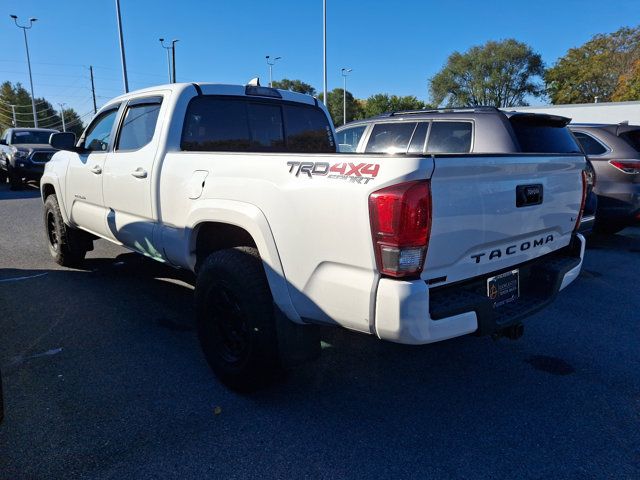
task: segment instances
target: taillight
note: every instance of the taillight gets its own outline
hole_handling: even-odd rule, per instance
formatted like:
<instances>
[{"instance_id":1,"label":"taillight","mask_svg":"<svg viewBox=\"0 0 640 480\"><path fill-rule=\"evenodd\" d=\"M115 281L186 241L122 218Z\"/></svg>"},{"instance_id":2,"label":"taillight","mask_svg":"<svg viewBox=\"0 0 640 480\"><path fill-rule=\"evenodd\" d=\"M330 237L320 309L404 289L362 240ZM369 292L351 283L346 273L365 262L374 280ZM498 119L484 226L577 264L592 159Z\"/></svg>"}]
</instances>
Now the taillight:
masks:
<instances>
[{"instance_id":1,"label":"taillight","mask_svg":"<svg viewBox=\"0 0 640 480\"><path fill-rule=\"evenodd\" d=\"M587 194L587 183L588 185L587 177L587 173L584 169L581 176L582 180L582 196L580 208L574 229L574 233L578 231L583 215L585 207Z\"/></svg>"},{"instance_id":2,"label":"taillight","mask_svg":"<svg viewBox=\"0 0 640 480\"><path fill-rule=\"evenodd\" d=\"M628 174L640 174L640 160L610 160L609 164L621 171Z\"/></svg>"},{"instance_id":3,"label":"taillight","mask_svg":"<svg viewBox=\"0 0 640 480\"><path fill-rule=\"evenodd\" d=\"M378 190L372 193L369 198L369 206L371 227L377 266L382 274L398 278L418 276L422 270L425 259L431 227L431 197L430 184L428 180L423 180L403 183Z\"/></svg>"}]
</instances>

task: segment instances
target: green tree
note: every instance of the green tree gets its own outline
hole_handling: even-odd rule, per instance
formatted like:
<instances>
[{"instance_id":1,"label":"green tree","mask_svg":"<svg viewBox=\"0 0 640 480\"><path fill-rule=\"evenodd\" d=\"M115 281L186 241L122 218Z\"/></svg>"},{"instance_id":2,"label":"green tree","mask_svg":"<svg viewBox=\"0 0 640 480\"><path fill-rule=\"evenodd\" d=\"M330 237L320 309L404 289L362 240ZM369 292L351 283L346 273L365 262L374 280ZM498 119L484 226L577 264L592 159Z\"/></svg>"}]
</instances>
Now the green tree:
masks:
<instances>
[{"instance_id":1,"label":"green tree","mask_svg":"<svg viewBox=\"0 0 640 480\"><path fill-rule=\"evenodd\" d=\"M291 80L286 78L278 81L273 81L273 87L278 89L287 90L300 93L307 94L314 96L316 95L316 91L314 87L300 80Z\"/></svg>"},{"instance_id":2,"label":"green tree","mask_svg":"<svg viewBox=\"0 0 640 480\"><path fill-rule=\"evenodd\" d=\"M601 101L609 101L613 99L622 77L630 74L634 67L634 63L640 59L640 27L630 28L624 27L610 34L600 34L596 35L582 46L571 49L544 73L547 93L553 104L582 103L589 103L594 102L596 96Z\"/></svg>"},{"instance_id":3,"label":"green tree","mask_svg":"<svg viewBox=\"0 0 640 480\"><path fill-rule=\"evenodd\" d=\"M430 107L418 99L414 96L401 96L391 95L384 93L369 96L363 103L363 115L366 118L382 114L388 112L410 110L418 110Z\"/></svg>"},{"instance_id":4,"label":"green tree","mask_svg":"<svg viewBox=\"0 0 640 480\"><path fill-rule=\"evenodd\" d=\"M619 80L617 87L612 96L612 101L625 101L640 100L640 60L638 60L627 74L622 75Z\"/></svg>"},{"instance_id":5,"label":"green tree","mask_svg":"<svg viewBox=\"0 0 640 480\"><path fill-rule=\"evenodd\" d=\"M31 97L27 90L23 88L19 82L14 85L9 82L5 82L0 85L0 125L3 129L14 125L13 122L13 113L11 109L11 105L15 105L16 120L19 127L34 127ZM35 101L38 120L38 126L42 128L50 128L62 130L62 120L58 111L54 109L50 102L43 98L36 98ZM68 131L72 131L78 135L83 131L83 124L79 116L76 111L70 108L65 110L65 123L69 126Z\"/></svg>"},{"instance_id":6,"label":"green tree","mask_svg":"<svg viewBox=\"0 0 640 480\"><path fill-rule=\"evenodd\" d=\"M344 109L344 90L341 88L336 88L328 93L328 107L327 107L335 125L339 126L343 125ZM353 96L351 92L347 91L346 94L346 122L349 122L355 119L362 118L362 112L360 108L360 104ZM323 100L323 96L321 92L318 99Z\"/></svg>"},{"instance_id":7,"label":"green tree","mask_svg":"<svg viewBox=\"0 0 640 480\"><path fill-rule=\"evenodd\" d=\"M534 97L541 96L543 91L536 77L541 77L544 72L542 57L527 45L512 39L500 41L490 41L481 46L475 46L463 53L455 52L449 56L444 68L430 80L430 95L434 104L455 107L485 105L499 107L507 107L526 105L526 97L530 96Z\"/></svg>"}]
</instances>

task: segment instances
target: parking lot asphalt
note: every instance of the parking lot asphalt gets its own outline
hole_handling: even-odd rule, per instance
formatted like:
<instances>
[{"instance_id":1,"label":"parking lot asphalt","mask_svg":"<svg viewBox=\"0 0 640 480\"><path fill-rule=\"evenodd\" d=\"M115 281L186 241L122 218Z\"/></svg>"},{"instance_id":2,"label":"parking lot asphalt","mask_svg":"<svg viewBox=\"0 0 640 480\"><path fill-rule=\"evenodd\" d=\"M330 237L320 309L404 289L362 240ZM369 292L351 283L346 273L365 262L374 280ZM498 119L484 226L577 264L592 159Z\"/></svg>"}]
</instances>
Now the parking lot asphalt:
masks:
<instances>
[{"instance_id":1,"label":"parking lot asphalt","mask_svg":"<svg viewBox=\"0 0 640 480\"><path fill-rule=\"evenodd\" d=\"M194 330L191 299L193 279L189 275L152 262L100 240L82 270L64 269L52 263L44 242L40 201L36 188L14 193L0 184L0 367L4 383L5 418L0 427L0 479L81 478L112 479L137 478L640 478L640 228L631 228L615 236L590 238L583 274L547 309L527 320L524 338L514 341L469 336L422 347L401 346L337 329L323 331L323 354L318 361L295 369L272 388L247 397L232 393L216 381L201 355Z\"/></svg>"}]
</instances>

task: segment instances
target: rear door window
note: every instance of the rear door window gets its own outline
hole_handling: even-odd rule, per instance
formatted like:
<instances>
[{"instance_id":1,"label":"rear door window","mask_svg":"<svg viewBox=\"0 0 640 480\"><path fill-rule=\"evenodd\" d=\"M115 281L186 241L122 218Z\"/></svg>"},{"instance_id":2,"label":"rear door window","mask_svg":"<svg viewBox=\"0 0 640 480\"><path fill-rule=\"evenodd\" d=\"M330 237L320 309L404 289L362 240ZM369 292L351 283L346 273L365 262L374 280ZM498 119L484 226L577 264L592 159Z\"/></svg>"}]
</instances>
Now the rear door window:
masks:
<instances>
[{"instance_id":1,"label":"rear door window","mask_svg":"<svg viewBox=\"0 0 640 480\"><path fill-rule=\"evenodd\" d=\"M603 154L607 152L607 148L600 142L594 138L592 136L582 132L574 132L574 135L584 150L587 155L599 155Z\"/></svg>"},{"instance_id":2,"label":"rear door window","mask_svg":"<svg viewBox=\"0 0 640 480\"><path fill-rule=\"evenodd\" d=\"M366 126L353 126L355 127L345 129L337 132L339 151L343 153L353 153L357 152L357 148L362 137L366 129Z\"/></svg>"},{"instance_id":3,"label":"rear door window","mask_svg":"<svg viewBox=\"0 0 640 480\"><path fill-rule=\"evenodd\" d=\"M467 153L471 151L472 135L472 122L433 122L431 128L427 144L427 152L432 153Z\"/></svg>"},{"instance_id":4,"label":"rear door window","mask_svg":"<svg viewBox=\"0 0 640 480\"><path fill-rule=\"evenodd\" d=\"M417 124L414 122L401 122L397 123L381 123L374 126L368 141L365 152L369 153L406 153L410 141Z\"/></svg>"},{"instance_id":5,"label":"rear door window","mask_svg":"<svg viewBox=\"0 0 640 480\"><path fill-rule=\"evenodd\" d=\"M640 130L634 130L628 131L620 134L620 138L624 140L630 145L637 151L640 152Z\"/></svg>"},{"instance_id":6,"label":"rear door window","mask_svg":"<svg viewBox=\"0 0 640 480\"><path fill-rule=\"evenodd\" d=\"M142 148L152 140L155 130L161 103L157 102L145 104L141 102L140 104L136 104L130 105L127 109L123 123L121 127L116 150L136 150Z\"/></svg>"}]
</instances>

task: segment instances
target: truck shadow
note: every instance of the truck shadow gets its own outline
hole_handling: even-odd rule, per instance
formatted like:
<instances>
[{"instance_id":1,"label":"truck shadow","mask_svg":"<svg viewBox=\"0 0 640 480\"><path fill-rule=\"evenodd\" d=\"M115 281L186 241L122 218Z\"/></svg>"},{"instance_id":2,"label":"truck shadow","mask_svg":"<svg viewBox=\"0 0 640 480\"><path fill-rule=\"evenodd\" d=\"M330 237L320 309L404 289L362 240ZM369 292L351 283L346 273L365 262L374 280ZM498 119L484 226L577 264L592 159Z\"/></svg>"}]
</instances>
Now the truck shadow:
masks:
<instances>
[{"instance_id":1,"label":"truck shadow","mask_svg":"<svg viewBox=\"0 0 640 480\"><path fill-rule=\"evenodd\" d=\"M23 199L36 198L40 196L39 186L34 182L30 182L25 184L21 190L17 190L15 191L11 190L8 183L0 183L0 200L8 200Z\"/></svg>"}]
</instances>

